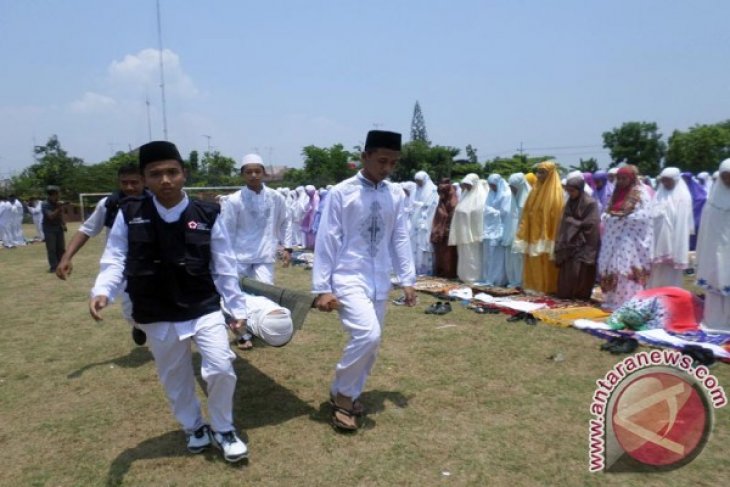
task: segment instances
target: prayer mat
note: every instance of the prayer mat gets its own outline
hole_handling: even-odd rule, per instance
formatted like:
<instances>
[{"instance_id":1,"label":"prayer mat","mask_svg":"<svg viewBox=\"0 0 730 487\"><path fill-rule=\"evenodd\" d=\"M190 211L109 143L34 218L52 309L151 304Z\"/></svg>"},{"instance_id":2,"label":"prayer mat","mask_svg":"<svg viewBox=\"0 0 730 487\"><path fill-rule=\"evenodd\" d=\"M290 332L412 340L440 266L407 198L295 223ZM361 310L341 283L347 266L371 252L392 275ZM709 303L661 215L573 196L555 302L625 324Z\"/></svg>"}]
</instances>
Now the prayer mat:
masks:
<instances>
[{"instance_id":1,"label":"prayer mat","mask_svg":"<svg viewBox=\"0 0 730 487\"><path fill-rule=\"evenodd\" d=\"M519 295L522 293L519 289L494 286L488 286L472 285L471 288L475 293L482 292L493 296L502 297Z\"/></svg>"},{"instance_id":2,"label":"prayer mat","mask_svg":"<svg viewBox=\"0 0 730 487\"><path fill-rule=\"evenodd\" d=\"M573 322L578 319L586 319L599 321L608 318L611 314L598 308L592 307L581 306L577 307L572 307L549 309L542 309L532 312L533 316L543 322L555 326L567 328L573 326Z\"/></svg>"}]
</instances>

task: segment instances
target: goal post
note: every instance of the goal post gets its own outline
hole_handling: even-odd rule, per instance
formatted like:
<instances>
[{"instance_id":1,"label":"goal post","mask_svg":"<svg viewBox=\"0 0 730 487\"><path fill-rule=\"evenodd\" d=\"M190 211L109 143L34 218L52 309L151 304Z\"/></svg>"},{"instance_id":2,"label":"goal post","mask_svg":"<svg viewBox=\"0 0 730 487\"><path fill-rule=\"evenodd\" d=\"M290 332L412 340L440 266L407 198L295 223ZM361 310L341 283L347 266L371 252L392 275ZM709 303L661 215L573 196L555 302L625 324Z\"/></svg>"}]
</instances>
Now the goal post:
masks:
<instances>
[{"instance_id":1,"label":"goal post","mask_svg":"<svg viewBox=\"0 0 730 487\"><path fill-rule=\"evenodd\" d=\"M230 194L240 189L242 186L216 186L196 187L184 187L183 190L189 195L205 201L215 201L217 196ZM103 198L110 195L112 192L100 192L96 193L79 193L79 203L80 213L82 221L86 220L90 215L98 202Z\"/></svg>"}]
</instances>

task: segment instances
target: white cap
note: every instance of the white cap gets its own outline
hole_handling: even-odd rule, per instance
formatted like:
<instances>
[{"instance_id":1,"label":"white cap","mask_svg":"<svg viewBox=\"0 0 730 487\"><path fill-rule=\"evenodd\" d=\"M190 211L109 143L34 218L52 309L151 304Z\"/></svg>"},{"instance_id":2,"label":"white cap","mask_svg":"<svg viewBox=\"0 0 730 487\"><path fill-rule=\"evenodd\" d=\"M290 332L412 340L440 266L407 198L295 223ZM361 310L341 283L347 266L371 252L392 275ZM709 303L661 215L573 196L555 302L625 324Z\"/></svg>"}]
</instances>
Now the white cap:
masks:
<instances>
[{"instance_id":1,"label":"white cap","mask_svg":"<svg viewBox=\"0 0 730 487\"><path fill-rule=\"evenodd\" d=\"M253 332L257 336L269 345L276 347L284 346L291 340L293 333L293 324L289 310L285 308L280 308L265 315L261 321Z\"/></svg>"},{"instance_id":2,"label":"white cap","mask_svg":"<svg viewBox=\"0 0 730 487\"><path fill-rule=\"evenodd\" d=\"M250 164L256 164L260 165L264 168L264 163L262 157L257 154L248 154L243 157L241 169L242 167L242 169L246 166Z\"/></svg>"}]
</instances>

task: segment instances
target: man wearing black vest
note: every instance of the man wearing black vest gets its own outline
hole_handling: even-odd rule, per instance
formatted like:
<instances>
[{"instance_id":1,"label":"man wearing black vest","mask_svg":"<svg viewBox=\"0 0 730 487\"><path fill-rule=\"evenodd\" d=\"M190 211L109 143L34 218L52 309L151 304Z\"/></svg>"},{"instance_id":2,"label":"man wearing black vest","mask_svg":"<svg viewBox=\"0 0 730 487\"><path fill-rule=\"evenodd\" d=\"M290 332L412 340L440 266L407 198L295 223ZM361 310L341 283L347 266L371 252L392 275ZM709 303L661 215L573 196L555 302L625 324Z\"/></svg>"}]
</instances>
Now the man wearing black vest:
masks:
<instances>
[{"instance_id":1,"label":"man wearing black vest","mask_svg":"<svg viewBox=\"0 0 730 487\"><path fill-rule=\"evenodd\" d=\"M226 461L234 462L247 457L247 448L234 431L232 412L236 376L232 365L235 355L230 348L224 318L220 309L220 298L235 319L230 325L234 332L245 327L247 314L244 295L239 287L235 259L225 227L218 222L219 205L189 199L182 189L186 180L181 156L173 143L157 140L139 147L139 162L145 185L152 194L128 200L124 203L111 229L89 305L91 316L101 321L100 312L118 292L125 279L132 304L132 317L147 336L160 378L175 416L186 432L188 451L200 453L212 443L222 450ZM210 427L204 422L195 389L196 383L192 367L191 341L195 342L202 358L201 375L207 386Z\"/></svg>"}]
</instances>

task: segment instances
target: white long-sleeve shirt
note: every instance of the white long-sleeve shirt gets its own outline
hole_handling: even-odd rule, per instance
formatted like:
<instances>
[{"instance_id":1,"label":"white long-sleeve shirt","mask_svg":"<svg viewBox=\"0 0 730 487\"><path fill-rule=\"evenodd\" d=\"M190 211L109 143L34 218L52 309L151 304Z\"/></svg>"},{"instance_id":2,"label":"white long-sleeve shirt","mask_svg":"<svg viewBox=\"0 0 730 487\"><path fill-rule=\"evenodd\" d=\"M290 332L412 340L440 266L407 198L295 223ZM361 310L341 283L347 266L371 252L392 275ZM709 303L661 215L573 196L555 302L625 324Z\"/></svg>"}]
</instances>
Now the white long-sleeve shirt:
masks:
<instances>
[{"instance_id":1,"label":"white long-sleeve shirt","mask_svg":"<svg viewBox=\"0 0 730 487\"><path fill-rule=\"evenodd\" d=\"M92 214L82 224L78 231L92 238L99 234L103 229L106 216L106 205L107 197L103 197L97 204Z\"/></svg>"},{"instance_id":2,"label":"white long-sleeve shirt","mask_svg":"<svg viewBox=\"0 0 730 487\"><path fill-rule=\"evenodd\" d=\"M261 191L257 193L245 187L222 200L221 218L232 240L231 244L238 262L244 264L275 263L277 246L281 245L286 248L291 247L290 219L288 218L286 202L283 196L276 191L264 185Z\"/></svg>"},{"instance_id":3,"label":"white long-sleeve shirt","mask_svg":"<svg viewBox=\"0 0 730 487\"><path fill-rule=\"evenodd\" d=\"M36 201L35 205L31 206L28 207L31 214L34 222L37 223L41 221L42 219L42 209L41 207L42 203L39 199L38 201Z\"/></svg>"},{"instance_id":4,"label":"white long-sleeve shirt","mask_svg":"<svg viewBox=\"0 0 730 487\"><path fill-rule=\"evenodd\" d=\"M211 255L210 270L216 288L227 310L237 319L247 319L245 296L239 285L235 257L230 245L228 233L219 216L211 230ZM128 250L128 227L124 219L123 212L120 210L109 233L106 246L100 262L100 272L91 293L92 297L104 295L112 300L120 291L125 279L123 274ZM171 326L181 339L194 334L194 325L196 320L181 322L164 322L141 325L145 331L160 339L164 339ZM168 223L178 221L189 202L186 194L181 202L169 209L164 207L154 198L155 207L162 219Z\"/></svg>"},{"instance_id":5,"label":"white long-sleeve shirt","mask_svg":"<svg viewBox=\"0 0 730 487\"><path fill-rule=\"evenodd\" d=\"M316 241L313 274L313 294L332 293L339 297L356 292L363 292L372 299L379 300L387 299L391 287L390 272L394 270L403 286L413 286L415 282L415 272L404 204L404 193L400 188L389 182L374 184L359 174L336 185L328 195L328 201L322 214Z\"/></svg>"}]
</instances>

